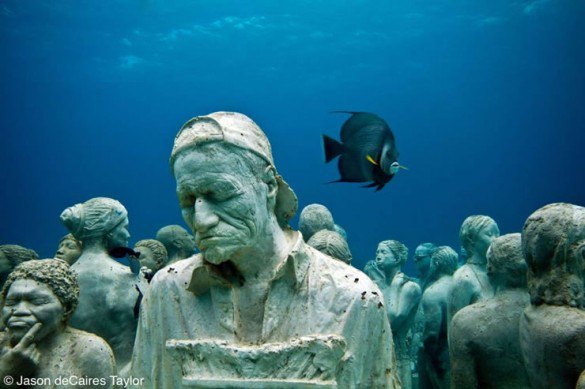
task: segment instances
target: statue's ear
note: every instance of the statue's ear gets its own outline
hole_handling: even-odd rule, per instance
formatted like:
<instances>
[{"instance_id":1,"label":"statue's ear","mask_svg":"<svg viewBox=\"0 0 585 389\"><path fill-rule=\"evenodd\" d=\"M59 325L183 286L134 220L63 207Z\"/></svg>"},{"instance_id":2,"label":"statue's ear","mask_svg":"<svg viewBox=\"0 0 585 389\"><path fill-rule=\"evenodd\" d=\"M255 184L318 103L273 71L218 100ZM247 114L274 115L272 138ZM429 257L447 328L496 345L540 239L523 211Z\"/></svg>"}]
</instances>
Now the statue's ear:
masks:
<instances>
[{"instance_id":1,"label":"statue's ear","mask_svg":"<svg viewBox=\"0 0 585 389\"><path fill-rule=\"evenodd\" d=\"M268 189L267 192L267 197L270 199L276 199L277 194L278 190L278 184L273 166L267 166L264 171L263 180L266 184Z\"/></svg>"}]
</instances>

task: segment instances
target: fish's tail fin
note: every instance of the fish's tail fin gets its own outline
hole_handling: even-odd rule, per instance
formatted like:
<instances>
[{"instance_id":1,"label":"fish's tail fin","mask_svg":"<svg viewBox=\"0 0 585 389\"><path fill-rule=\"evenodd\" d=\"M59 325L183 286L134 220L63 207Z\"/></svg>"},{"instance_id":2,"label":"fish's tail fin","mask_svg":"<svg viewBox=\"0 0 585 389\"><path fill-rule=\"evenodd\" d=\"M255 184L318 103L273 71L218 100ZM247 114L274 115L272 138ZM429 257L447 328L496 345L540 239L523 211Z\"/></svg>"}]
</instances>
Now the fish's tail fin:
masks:
<instances>
[{"instance_id":1,"label":"fish's tail fin","mask_svg":"<svg viewBox=\"0 0 585 389\"><path fill-rule=\"evenodd\" d=\"M323 140L325 156L325 162L327 163L344 152L345 148L341 143L334 139L326 135L321 135L323 136Z\"/></svg>"}]
</instances>

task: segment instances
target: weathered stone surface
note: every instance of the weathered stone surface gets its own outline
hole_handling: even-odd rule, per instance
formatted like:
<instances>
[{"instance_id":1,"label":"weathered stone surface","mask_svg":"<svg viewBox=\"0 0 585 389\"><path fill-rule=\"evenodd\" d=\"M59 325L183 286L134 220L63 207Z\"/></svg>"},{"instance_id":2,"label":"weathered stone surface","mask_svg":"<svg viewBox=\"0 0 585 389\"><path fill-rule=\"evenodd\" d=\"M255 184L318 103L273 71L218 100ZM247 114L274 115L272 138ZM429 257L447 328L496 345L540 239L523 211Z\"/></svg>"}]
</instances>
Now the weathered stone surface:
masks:
<instances>
[{"instance_id":1,"label":"weathered stone surface","mask_svg":"<svg viewBox=\"0 0 585 389\"><path fill-rule=\"evenodd\" d=\"M525 258L528 265L528 287L532 304L526 308L520 320L521 347L531 387L536 388L574 388L585 366L585 208L565 203L549 204L535 212L525 222L522 234L522 241Z\"/></svg>"},{"instance_id":2,"label":"weathered stone surface","mask_svg":"<svg viewBox=\"0 0 585 389\"><path fill-rule=\"evenodd\" d=\"M450 348L452 367L452 388L529 388L528 379L522 359L519 334L519 322L523 311L529 303L529 297L526 285L526 267L521 245L520 233L501 236L493 240L487 254L487 273L495 293L492 298L468 306L459 311L452 320L450 332Z\"/></svg>"},{"instance_id":3,"label":"weathered stone surface","mask_svg":"<svg viewBox=\"0 0 585 389\"><path fill-rule=\"evenodd\" d=\"M165 347L180 365L184 375L182 383L187 387L204 387L211 384L218 387L262 388L269 387L312 387L337 388L337 376L342 372L346 345L344 339L338 336L307 336L280 343L269 343L258 345L236 345L222 340L168 340Z\"/></svg>"},{"instance_id":4,"label":"weathered stone surface","mask_svg":"<svg viewBox=\"0 0 585 389\"><path fill-rule=\"evenodd\" d=\"M320 204L310 204L303 209L299 217L299 229L306 243L317 231L326 230L334 231L334 221L331 213L328 208Z\"/></svg>"}]
</instances>

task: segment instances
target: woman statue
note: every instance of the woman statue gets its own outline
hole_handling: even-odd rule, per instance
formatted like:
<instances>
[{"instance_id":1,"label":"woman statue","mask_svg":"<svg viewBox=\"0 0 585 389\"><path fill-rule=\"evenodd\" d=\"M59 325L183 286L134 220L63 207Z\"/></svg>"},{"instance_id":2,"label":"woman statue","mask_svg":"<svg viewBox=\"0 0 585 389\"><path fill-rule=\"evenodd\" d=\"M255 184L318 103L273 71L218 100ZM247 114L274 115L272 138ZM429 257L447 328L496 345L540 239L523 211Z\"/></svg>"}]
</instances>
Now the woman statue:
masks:
<instances>
[{"instance_id":1,"label":"woman statue","mask_svg":"<svg viewBox=\"0 0 585 389\"><path fill-rule=\"evenodd\" d=\"M79 277L80 292L79 305L71 320L72 326L98 335L108 342L114 353L120 375L124 375L131 359L137 323L135 312L135 308L139 294L137 286L141 280L127 267L117 262L110 253L127 247L130 235L128 231L128 214L124 206L118 201L108 198L93 198L81 204L77 204L64 210L60 217L62 221L76 239L83 242L82 254L72 267Z\"/></svg>"}]
</instances>

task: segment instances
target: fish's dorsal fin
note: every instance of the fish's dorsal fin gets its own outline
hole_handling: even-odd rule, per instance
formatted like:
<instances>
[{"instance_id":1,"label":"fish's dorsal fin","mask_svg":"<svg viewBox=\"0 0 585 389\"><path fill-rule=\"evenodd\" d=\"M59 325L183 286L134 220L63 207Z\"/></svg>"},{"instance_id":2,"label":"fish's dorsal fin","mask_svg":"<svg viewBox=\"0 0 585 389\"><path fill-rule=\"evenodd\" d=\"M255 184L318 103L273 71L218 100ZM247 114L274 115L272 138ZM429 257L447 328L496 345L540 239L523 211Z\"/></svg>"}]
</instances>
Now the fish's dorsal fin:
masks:
<instances>
[{"instance_id":1,"label":"fish's dorsal fin","mask_svg":"<svg viewBox=\"0 0 585 389\"><path fill-rule=\"evenodd\" d=\"M347 119L342 126L340 136L340 140L344 143L351 138L354 134L359 133L365 128L368 127L378 129L374 131L384 132L387 128L389 131L389 127L387 124L382 118L375 114L366 112L348 112L352 116Z\"/></svg>"}]
</instances>

